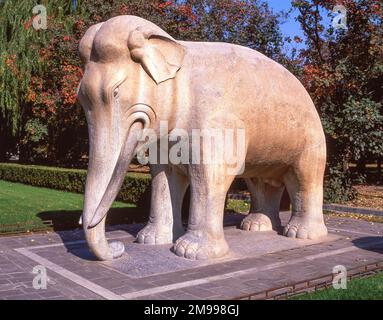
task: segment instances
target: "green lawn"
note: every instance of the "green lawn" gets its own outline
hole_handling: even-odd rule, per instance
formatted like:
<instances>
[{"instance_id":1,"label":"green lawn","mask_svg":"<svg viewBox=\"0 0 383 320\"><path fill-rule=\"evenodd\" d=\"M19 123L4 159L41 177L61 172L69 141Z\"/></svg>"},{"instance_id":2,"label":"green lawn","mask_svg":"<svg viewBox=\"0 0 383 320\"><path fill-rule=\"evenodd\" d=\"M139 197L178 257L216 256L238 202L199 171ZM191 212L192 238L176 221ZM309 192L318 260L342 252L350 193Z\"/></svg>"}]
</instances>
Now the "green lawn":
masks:
<instances>
[{"instance_id":1,"label":"green lawn","mask_svg":"<svg viewBox=\"0 0 383 320\"><path fill-rule=\"evenodd\" d=\"M42 220L52 220L55 230L68 229L79 227L78 220L81 214L83 203L83 195L79 194L31 186L0 180L0 234L1 232L1 226L19 223L23 225L30 224L37 226L43 226ZM129 210L133 210L135 206L125 203L119 202L115 202L111 211L111 217L107 219L112 223L125 222L126 224L126 219L129 215ZM28 229L28 225L24 228Z\"/></svg>"},{"instance_id":2,"label":"green lawn","mask_svg":"<svg viewBox=\"0 0 383 320\"><path fill-rule=\"evenodd\" d=\"M23 184L0 180L0 234L8 231L19 232L31 231L45 229L43 221L52 221L54 230L63 230L74 229L80 227L78 223L82 211L83 203L83 195L75 193L67 192L46 188L32 186ZM120 202L115 202L107 217L107 224L119 224L139 222L145 222L148 218L148 209L138 208L131 204ZM244 201L240 200L228 200L227 208L228 212L239 213L243 213L249 210L250 205Z\"/></svg>"},{"instance_id":3,"label":"green lawn","mask_svg":"<svg viewBox=\"0 0 383 320\"><path fill-rule=\"evenodd\" d=\"M313 293L295 297L290 298L296 300L383 300L383 272L373 276L366 278L355 279L348 281L347 285L347 289L337 289L331 288L317 291Z\"/></svg>"},{"instance_id":4,"label":"green lawn","mask_svg":"<svg viewBox=\"0 0 383 320\"><path fill-rule=\"evenodd\" d=\"M248 212L250 208L250 203L247 202L243 200L229 199L228 198L226 209L230 212L242 214Z\"/></svg>"}]
</instances>

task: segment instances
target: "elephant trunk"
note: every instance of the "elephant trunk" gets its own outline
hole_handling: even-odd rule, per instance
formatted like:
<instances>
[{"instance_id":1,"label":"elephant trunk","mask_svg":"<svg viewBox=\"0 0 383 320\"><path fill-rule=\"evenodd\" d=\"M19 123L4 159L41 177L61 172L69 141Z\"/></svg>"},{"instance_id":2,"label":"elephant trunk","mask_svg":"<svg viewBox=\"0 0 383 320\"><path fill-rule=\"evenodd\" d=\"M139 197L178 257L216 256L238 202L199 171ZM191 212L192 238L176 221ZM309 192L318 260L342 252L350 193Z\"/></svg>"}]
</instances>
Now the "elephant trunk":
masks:
<instances>
[{"instance_id":1,"label":"elephant trunk","mask_svg":"<svg viewBox=\"0 0 383 320\"><path fill-rule=\"evenodd\" d=\"M90 249L97 258L101 260L110 260L118 257L122 255L124 251L124 245L120 242L114 242L109 245L105 236L105 221L107 212L115 199L123 182L130 163L135 154L140 135L143 128L143 123L139 121L135 121L129 128L126 138L122 142L121 146L116 148L119 144L107 131L95 129L91 124L90 128L95 131L90 134L90 157L85 192L84 208L82 217L82 221L86 239Z\"/></svg>"}]
</instances>

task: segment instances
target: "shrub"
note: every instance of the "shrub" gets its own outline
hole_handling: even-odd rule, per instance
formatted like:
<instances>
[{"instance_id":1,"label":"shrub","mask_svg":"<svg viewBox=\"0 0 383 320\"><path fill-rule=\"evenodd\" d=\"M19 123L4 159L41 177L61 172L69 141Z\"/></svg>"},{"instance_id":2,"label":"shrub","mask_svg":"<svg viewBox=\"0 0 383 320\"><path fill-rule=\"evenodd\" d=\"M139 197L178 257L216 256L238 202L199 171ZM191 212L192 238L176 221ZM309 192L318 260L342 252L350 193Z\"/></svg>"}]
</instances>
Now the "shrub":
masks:
<instances>
[{"instance_id":1,"label":"shrub","mask_svg":"<svg viewBox=\"0 0 383 320\"><path fill-rule=\"evenodd\" d=\"M351 185L353 184L351 176L349 172L343 170L339 165L334 164L328 166L328 173L325 178L324 185L324 201L328 203L343 203L347 201L355 198L357 194L356 189Z\"/></svg>"},{"instance_id":2,"label":"shrub","mask_svg":"<svg viewBox=\"0 0 383 320\"><path fill-rule=\"evenodd\" d=\"M25 165L6 163L0 163L0 179L34 186L43 187L77 193L83 193L85 189L85 184L87 171L80 169L71 169L30 165ZM117 199L118 200L134 204L140 204L142 198L147 196L150 184L150 174L134 173L128 173L126 176Z\"/></svg>"}]
</instances>

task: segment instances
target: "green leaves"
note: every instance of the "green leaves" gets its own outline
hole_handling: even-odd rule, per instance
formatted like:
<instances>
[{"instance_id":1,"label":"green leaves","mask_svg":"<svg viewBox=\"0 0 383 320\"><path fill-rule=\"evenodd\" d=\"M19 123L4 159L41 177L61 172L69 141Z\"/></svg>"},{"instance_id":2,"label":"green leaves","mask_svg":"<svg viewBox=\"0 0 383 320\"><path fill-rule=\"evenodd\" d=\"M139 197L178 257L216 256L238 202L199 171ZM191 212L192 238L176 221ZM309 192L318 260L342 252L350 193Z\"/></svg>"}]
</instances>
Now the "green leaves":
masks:
<instances>
[{"instance_id":1,"label":"green leaves","mask_svg":"<svg viewBox=\"0 0 383 320\"><path fill-rule=\"evenodd\" d=\"M321 23L321 15L328 14L331 18L331 13L334 2L326 0L310 0L305 1L294 1L294 5L299 9L300 14L298 18L306 37L307 48L301 52L304 64L303 82L312 97L321 117L328 143L328 154L329 166L326 183L328 189L326 193L327 199L340 199L352 194L351 189L352 181L348 163L362 160L372 162L383 156L383 78L382 74L383 54L383 48L382 7L378 0L358 0L346 3L348 30L341 32L335 31L330 27L323 30ZM363 172L359 172L356 176L361 176Z\"/></svg>"},{"instance_id":2,"label":"green leaves","mask_svg":"<svg viewBox=\"0 0 383 320\"><path fill-rule=\"evenodd\" d=\"M27 121L25 128L26 132L30 135L30 140L33 142L38 142L46 138L48 134L48 132L47 128L43 123L42 125L38 119L31 119Z\"/></svg>"},{"instance_id":3,"label":"green leaves","mask_svg":"<svg viewBox=\"0 0 383 320\"><path fill-rule=\"evenodd\" d=\"M0 9L0 158L6 158L5 153L18 147L22 160L27 162L71 165L80 166L87 153L87 131L84 114L80 107L76 103L75 91L81 76L81 63L77 52L78 42L90 25L124 14L137 15L158 25L177 39L199 41L227 41L255 48L281 61L287 61L281 52L282 40L279 24L282 15L273 13L264 1L230 0L184 0L180 1L152 0L78 0L75 15L71 9L71 1L67 0L45 1L41 3L47 7L48 23L46 30L35 30L32 25L32 8L39 1L25 0L5 0Z\"/></svg>"}]
</instances>

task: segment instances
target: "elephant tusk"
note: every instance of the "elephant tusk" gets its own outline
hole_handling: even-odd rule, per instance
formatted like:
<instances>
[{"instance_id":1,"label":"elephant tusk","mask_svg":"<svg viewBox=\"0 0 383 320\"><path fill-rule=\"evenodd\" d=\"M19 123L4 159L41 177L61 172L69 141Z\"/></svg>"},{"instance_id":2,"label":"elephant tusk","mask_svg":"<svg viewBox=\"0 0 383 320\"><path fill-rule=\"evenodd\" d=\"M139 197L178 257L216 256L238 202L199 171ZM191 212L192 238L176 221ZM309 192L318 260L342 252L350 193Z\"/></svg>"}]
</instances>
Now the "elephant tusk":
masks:
<instances>
[{"instance_id":1,"label":"elephant tusk","mask_svg":"<svg viewBox=\"0 0 383 320\"><path fill-rule=\"evenodd\" d=\"M137 121L132 124L129 130L128 134L121 151L115 168L112 175L107 188L94 214L89 223L88 228L92 228L98 225L102 221L113 202L114 201L123 182L130 163L135 153L140 134L141 134L144 126L142 122Z\"/></svg>"}]
</instances>

